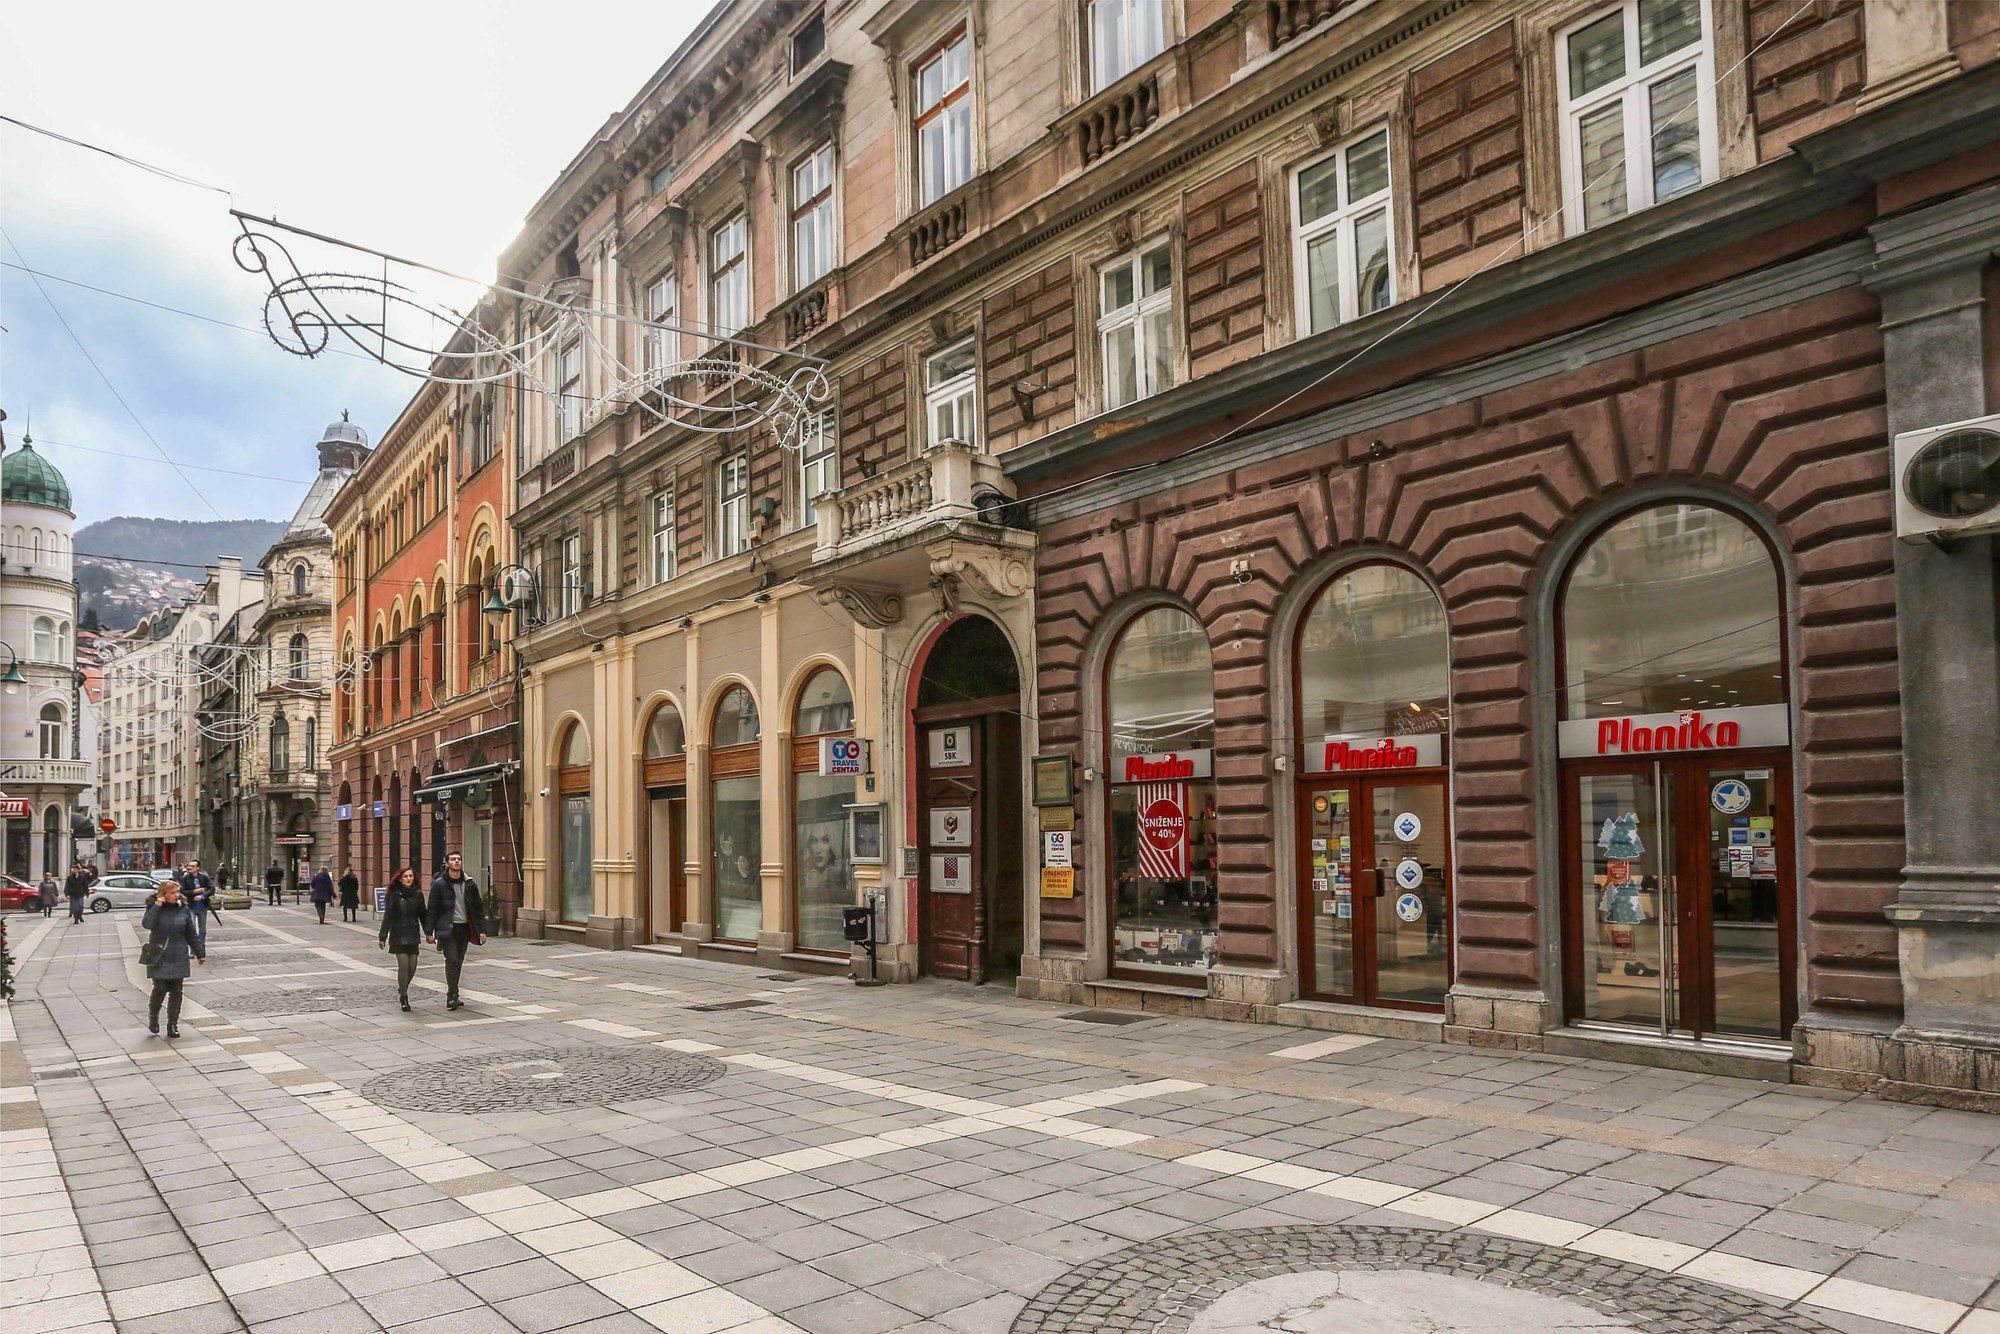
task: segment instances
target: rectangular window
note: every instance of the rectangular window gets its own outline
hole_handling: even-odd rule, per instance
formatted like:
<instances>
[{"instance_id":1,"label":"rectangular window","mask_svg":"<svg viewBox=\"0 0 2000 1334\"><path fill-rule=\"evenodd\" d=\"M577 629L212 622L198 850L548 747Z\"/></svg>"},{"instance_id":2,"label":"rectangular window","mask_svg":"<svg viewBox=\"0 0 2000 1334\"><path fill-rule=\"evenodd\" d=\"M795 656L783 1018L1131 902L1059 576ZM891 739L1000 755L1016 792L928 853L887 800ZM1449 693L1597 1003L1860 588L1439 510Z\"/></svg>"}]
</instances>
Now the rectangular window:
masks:
<instances>
[{"instance_id":1,"label":"rectangular window","mask_svg":"<svg viewBox=\"0 0 2000 1334\"><path fill-rule=\"evenodd\" d=\"M669 271L648 284L645 295L645 317L653 326L670 325L675 318L675 286L673 273ZM657 370L669 362L673 348L672 330L662 327L649 327L645 330L644 369Z\"/></svg>"},{"instance_id":2,"label":"rectangular window","mask_svg":"<svg viewBox=\"0 0 2000 1334\"><path fill-rule=\"evenodd\" d=\"M559 351L558 376L558 445L565 444L582 434L583 404L582 386L583 370L583 350L580 342L570 342Z\"/></svg>"},{"instance_id":3,"label":"rectangular window","mask_svg":"<svg viewBox=\"0 0 2000 1334\"><path fill-rule=\"evenodd\" d=\"M925 361L925 403L927 426L927 444L934 446L946 440L954 440L977 448L977 355L973 340L968 338L927 357Z\"/></svg>"},{"instance_id":4,"label":"rectangular window","mask_svg":"<svg viewBox=\"0 0 2000 1334\"><path fill-rule=\"evenodd\" d=\"M1163 50L1166 42L1162 0L1089 0L1088 13L1092 92L1101 91Z\"/></svg>"},{"instance_id":5,"label":"rectangular window","mask_svg":"<svg viewBox=\"0 0 2000 1334\"><path fill-rule=\"evenodd\" d=\"M747 458L739 456L723 461L718 471L716 527L716 553L719 558L731 556L747 550L749 545L748 468Z\"/></svg>"},{"instance_id":6,"label":"rectangular window","mask_svg":"<svg viewBox=\"0 0 2000 1334\"><path fill-rule=\"evenodd\" d=\"M914 123L918 176L918 207L926 207L967 182L972 174L971 105L969 90L969 40L965 28L960 28L914 69Z\"/></svg>"},{"instance_id":7,"label":"rectangular window","mask_svg":"<svg viewBox=\"0 0 2000 1334\"><path fill-rule=\"evenodd\" d=\"M557 605L559 616L569 616L579 611L582 605L581 588L582 575L581 542L580 534L573 534L562 538L558 575Z\"/></svg>"},{"instance_id":8,"label":"rectangular window","mask_svg":"<svg viewBox=\"0 0 2000 1334\"><path fill-rule=\"evenodd\" d=\"M670 161L662 164L651 173L648 180L649 196L656 196L664 191L670 183L673 175L673 165Z\"/></svg>"},{"instance_id":9,"label":"rectangular window","mask_svg":"<svg viewBox=\"0 0 2000 1334\"><path fill-rule=\"evenodd\" d=\"M673 578L675 571L675 523L674 492L670 489L655 494L652 504L652 583L663 583Z\"/></svg>"},{"instance_id":10,"label":"rectangular window","mask_svg":"<svg viewBox=\"0 0 2000 1334\"><path fill-rule=\"evenodd\" d=\"M1172 322L1171 256L1167 241L1161 240L1110 263L1099 270L1100 294L1098 327L1102 365L1105 408L1114 408L1172 387L1175 380Z\"/></svg>"},{"instance_id":11,"label":"rectangular window","mask_svg":"<svg viewBox=\"0 0 2000 1334\"><path fill-rule=\"evenodd\" d=\"M1377 129L1349 142L1330 155L1302 167L1294 176L1294 266L1302 332L1320 332L1386 307L1394 300L1391 248L1390 170L1386 129Z\"/></svg>"},{"instance_id":12,"label":"rectangular window","mask_svg":"<svg viewBox=\"0 0 2000 1334\"><path fill-rule=\"evenodd\" d=\"M748 324L748 273L746 259L747 230L745 215L738 214L711 231L709 238L710 307L709 318L712 335L719 337L733 336Z\"/></svg>"},{"instance_id":13,"label":"rectangular window","mask_svg":"<svg viewBox=\"0 0 2000 1334\"><path fill-rule=\"evenodd\" d=\"M803 71L824 52L826 45L824 13L817 13L796 29L791 40L791 71L795 75Z\"/></svg>"},{"instance_id":14,"label":"rectangular window","mask_svg":"<svg viewBox=\"0 0 2000 1334\"><path fill-rule=\"evenodd\" d=\"M1629 0L1563 33L1557 56L1561 100L1565 210L1572 233L1590 229L1695 189L1717 175L1711 40L1707 7L1701 0Z\"/></svg>"},{"instance_id":15,"label":"rectangular window","mask_svg":"<svg viewBox=\"0 0 2000 1334\"><path fill-rule=\"evenodd\" d=\"M832 268L834 255L833 146L829 143L821 145L792 169L792 253L794 291L804 291Z\"/></svg>"},{"instance_id":16,"label":"rectangular window","mask_svg":"<svg viewBox=\"0 0 2000 1334\"><path fill-rule=\"evenodd\" d=\"M829 411L804 428L800 449L800 511L802 528L817 522L816 497L839 489L839 466L837 433L833 414Z\"/></svg>"}]
</instances>

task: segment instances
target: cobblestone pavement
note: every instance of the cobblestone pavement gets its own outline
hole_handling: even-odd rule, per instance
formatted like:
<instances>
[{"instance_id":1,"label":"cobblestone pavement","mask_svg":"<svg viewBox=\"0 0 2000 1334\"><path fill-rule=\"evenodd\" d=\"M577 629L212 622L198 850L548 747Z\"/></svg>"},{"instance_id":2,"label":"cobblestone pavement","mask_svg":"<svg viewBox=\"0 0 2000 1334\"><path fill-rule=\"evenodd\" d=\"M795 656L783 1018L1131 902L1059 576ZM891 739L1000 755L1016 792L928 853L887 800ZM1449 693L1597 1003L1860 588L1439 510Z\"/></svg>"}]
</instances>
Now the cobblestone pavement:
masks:
<instances>
[{"instance_id":1,"label":"cobblestone pavement","mask_svg":"<svg viewBox=\"0 0 2000 1334\"><path fill-rule=\"evenodd\" d=\"M1409 1328L2000 1331L2000 1118L1615 1064L1161 1017L1115 1025L998 991L942 983L883 989L662 956L493 941L467 967L464 1010L445 1012L438 956L427 955L406 1015L372 930L262 906L211 924L211 963L192 979L179 1042L146 1033L135 914L13 922L21 992L0 1018L0 1170L11 1210L0 1221L0 1329L30 1331L688 1331L1181 1331L1381 1329L1407 1310Z\"/></svg>"}]
</instances>

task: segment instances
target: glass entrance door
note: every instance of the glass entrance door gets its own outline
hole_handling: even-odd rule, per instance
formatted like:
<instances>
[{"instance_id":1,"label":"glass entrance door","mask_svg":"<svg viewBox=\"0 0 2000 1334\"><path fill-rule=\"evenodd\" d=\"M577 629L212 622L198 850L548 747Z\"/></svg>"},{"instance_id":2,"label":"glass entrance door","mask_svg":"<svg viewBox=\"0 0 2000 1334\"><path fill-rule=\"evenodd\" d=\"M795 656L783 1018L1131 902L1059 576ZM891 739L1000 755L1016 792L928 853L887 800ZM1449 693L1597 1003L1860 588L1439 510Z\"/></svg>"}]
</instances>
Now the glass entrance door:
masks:
<instances>
[{"instance_id":1,"label":"glass entrance door","mask_svg":"<svg viewBox=\"0 0 2000 1334\"><path fill-rule=\"evenodd\" d=\"M1443 781L1439 778L1386 781L1360 780L1313 786L1302 792L1299 910L1302 993L1316 999L1398 1007L1442 1008L1451 979L1449 834Z\"/></svg>"},{"instance_id":2,"label":"glass entrance door","mask_svg":"<svg viewBox=\"0 0 2000 1334\"><path fill-rule=\"evenodd\" d=\"M1577 765L1568 774L1569 907L1571 922L1570 1012L1584 1020L1626 1025L1668 1035L1785 1039L1792 1021L1794 911L1787 835L1781 814L1786 798L1786 768L1768 753L1738 752L1723 763L1710 756L1679 756L1626 766Z\"/></svg>"}]
</instances>

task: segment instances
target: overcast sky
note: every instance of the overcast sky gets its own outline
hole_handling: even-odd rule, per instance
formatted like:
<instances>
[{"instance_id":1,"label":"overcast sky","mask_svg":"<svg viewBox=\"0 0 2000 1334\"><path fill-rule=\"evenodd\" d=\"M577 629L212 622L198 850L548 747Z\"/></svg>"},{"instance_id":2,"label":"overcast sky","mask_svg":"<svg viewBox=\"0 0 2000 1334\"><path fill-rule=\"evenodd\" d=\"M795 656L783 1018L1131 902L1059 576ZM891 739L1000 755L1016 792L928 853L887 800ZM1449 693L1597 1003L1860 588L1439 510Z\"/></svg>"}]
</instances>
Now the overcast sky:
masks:
<instances>
[{"instance_id":1,"label":"overcast sky","mask_svg":"<svg viewBox=\"0 0 2000 1334\"><path fill-rule=\"evenodd\" d=\"M0 112L233 190L234 206L485 278L529 207L608 116L622 107L701 18L708 0L354 1L337 5L208 4L0 5ZM70 481L80 524L120 513L185 518L290 517L315 469L314 443L344 407L376 438L410 396L417 382L356 356L292 357L265 336L212 325L45 278L48 294L116 391L101 379L26 273L0 268L0 401L11 446L27 426ZM263 287L232 262L230 201L0 123L0 260L254 329L260 322ZM162 461L146 432L176 460L286 481L189 470L192 488Z\"/></svg>"}]
</instances>

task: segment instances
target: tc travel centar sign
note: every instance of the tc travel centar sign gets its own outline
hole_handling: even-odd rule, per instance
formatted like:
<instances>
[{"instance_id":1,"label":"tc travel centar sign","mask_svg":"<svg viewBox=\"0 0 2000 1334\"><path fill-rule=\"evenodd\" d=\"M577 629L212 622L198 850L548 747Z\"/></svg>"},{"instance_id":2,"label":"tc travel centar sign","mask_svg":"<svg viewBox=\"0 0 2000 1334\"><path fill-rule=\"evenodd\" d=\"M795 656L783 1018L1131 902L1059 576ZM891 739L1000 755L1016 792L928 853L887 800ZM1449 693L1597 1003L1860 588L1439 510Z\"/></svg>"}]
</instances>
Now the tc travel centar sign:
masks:
<instances>
[{"instance_id":1,"label":"tc travel centar sign","mask_svg":"<svg viewBox=\"0 0 2000 1334\"><path fill-rule=\"evenodd\" d=\"M1716 710L1697 710L1562 721L1559 725L1559 753L1562 758L1624 756L1645 753L1698 751L1786 745L1789 741L1789 710L1783 703Z\"/></svg>"}]
</instances>

